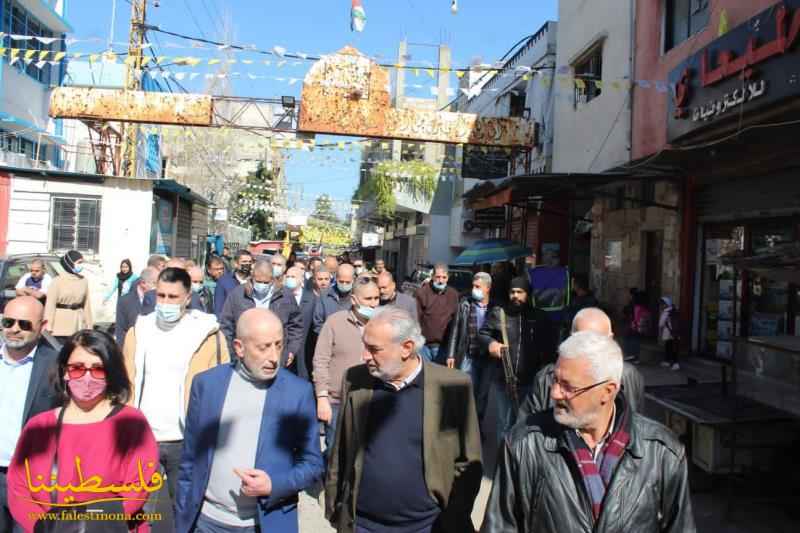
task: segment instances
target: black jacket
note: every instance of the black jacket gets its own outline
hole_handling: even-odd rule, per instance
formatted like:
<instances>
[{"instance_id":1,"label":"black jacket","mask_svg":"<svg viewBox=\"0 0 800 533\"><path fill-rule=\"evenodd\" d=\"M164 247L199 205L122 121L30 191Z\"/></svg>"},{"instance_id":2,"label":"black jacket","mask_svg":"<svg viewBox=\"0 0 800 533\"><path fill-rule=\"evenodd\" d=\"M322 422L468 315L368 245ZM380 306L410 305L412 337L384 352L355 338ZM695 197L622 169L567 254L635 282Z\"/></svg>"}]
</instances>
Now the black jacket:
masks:
<instances>
[{"instance_id":1,"label":"black jacket","mask_svg":"<svg viewBox=\"0 0 800 533\"><path fill-rule=\"evenodd\" d=\"M296 371L298 376L311 380L312 361L314 350L316 343L316 336L312 331L314 311L318 298L312 290L304 288L302 292L300 303L299 305L303 329L302 336L302 346L299 352L301 355L296 358Z\"/></svg>"},{"instance_id":2,"label":"black jacket","mask_svg":"<svg viewBox=\"0 0 800 533\"><path fill-rule=\"evenodd\" d=\"M280 319L284 327L284 348L282 362L284 364L290 352L297 357L302 347L302 335L303 327L300 309L291 293L287 288L274 291L269 304L269 310L275 313ZM220 319L220 327L228 342L230 353L234 355L233 342L235 338L237 321L243 312L256 306L252 293L252 282L248 281L247 283L237 286L227 295Z\"/></svg>"},{"instance_id":3,"label":"black jacket","mask_svg":"<svg viewBox=\"0 0 800 533\"><path fill-rule=\"evenodd\" d=\"M134 326L142 309L142 304L139 298L138 289L138 282L131 287L128 293L119 298L116 308L115 329L115 336L118 346L123 347L125 336L130 328Z\"/></svg>"},{"instance_id":4,"label":"black jacket","mask_svg":"<svg viewBox=\"0 0 800 533\"><path fill-rule=\"evenodd\" d=\"M636 413L632 414L630 440L607 490L598 522L594 524L590 501L563 432L572 430L555 422L552 409L527 418L525 422L517 424L507 435L500 452L481 533L620 533L625 532L648 533L692 533L696 531L689 495L687 464L684 447L667 428Z\"/></svg>"},{"instance_id":5,"label":"black jacket","mask_svg":"<svg viewBox=\"0 0 800 533\"><path fill-rule=\"evenodd\" d=\"M552 386L554 364L548 364L536 374L530 394L525 398L520 408L519 419L524 420L529 416L552 408L553 404L550 398L550 390ZM644 378L635 365L624 361L621 387L631 408L637 412L643 412L645 400Z\"/></svg>"},{"instance_id":6,"label":"black jacket","mask_svg":"<svg viewBox=\"0 0 800 533\"><path fill-rule=\"evenodd\" d=\"M490 310L483 327L479 330L479 337L484 347L487 351L492 341L502 342L500 310L505 309L506 314L507 330L511 359L517 373L518 384L522 387L530 385L539 369L554 360L557 348L557 331L552 322L544 311L526 306L523 312L513 315L508 313L508 306L495 306ZM490 358L491 364L495 367L494 375L499 381L503 379L502 365L500 359Z\"/></svg>"},{"instance_id":7,"label":"black jacket","mask_svg":"<svg viewBox=\"0 0 800 533\"><path fill-rule=\"evenodd\" d=\"M34 416L59 406L62 402L53 385L53 378L57 372L58 353L42 338L38 344L33 360L33 364L23 412L23 426Z\"/></svg>"},{"instance_id":8,"label":"black jacket","mask_svg":"<svg viewBox=\"0 0 800 533\"><path fill-rule=\"evenodd\" d=\"M447 346L447 359L455 359L455 368L460 368L465 356L470 351L469 326L469 318L472 307L473 301L470 297L463 297L460 301L449 332ZM480 336L473 341L480 343ZM489 310L493 309L491 301L489 305ZM483 351L485 354L485 347L483 347Z\"/></svg>"}]
</instances>

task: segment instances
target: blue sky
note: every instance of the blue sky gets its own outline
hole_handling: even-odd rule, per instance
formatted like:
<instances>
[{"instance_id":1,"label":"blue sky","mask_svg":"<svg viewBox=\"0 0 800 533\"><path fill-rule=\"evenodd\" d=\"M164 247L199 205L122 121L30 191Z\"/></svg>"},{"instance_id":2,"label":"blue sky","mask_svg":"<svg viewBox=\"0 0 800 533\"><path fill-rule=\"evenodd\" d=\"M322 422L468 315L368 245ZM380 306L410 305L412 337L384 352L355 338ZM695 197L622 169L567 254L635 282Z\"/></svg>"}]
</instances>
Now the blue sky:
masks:
<instances>
[{"instance_id":1,"label":"blue sky","mask_svg":"<svg viewBox=\"0 0 800 533\"><path fill-rule=\"evenodd\" d=\"M475 60L490 64L501 56L518 40L535 32L546 20L556 20L558 0L458 0L458 14L450 13L451 0L362 0L367 16L366 28L361 34L350 32L350 0L160 0L157 8L150 0L148 4L148 23L172 32L269 50L277 46L291 52L314 55L334 52L348 44L383 62L395 63L399 41L405 37L411 44L409 48L410 62L423 66L436 64L436 44L445 44L451 47L454 65L466 65ZM155 55L253 59L253 64L234 64L229 70L240 74L231 83L232 93L241 96L274 97L284 95L299 96L303 77L311 63L288 61L279 67L273 57L269 67L262 63L267 56L238 51L229 57L214 47L188 48L192 42L150 31ZM287 163L287 178L292 191L290 202L297 202L298 208L310 208L318 194L328 193L346 203L358 181L358 152L294 152ZM110 36L113 0L67 0L67 17L76 32L70 36L78 39L97 38L95 42L76 42L69 50L76 52L96 52L104 50ZM116 21L113 38L115 51L126 50L130 6L127 0L116 0ZM202 91L206 82L204 74L218 70L218 66L197 66L190 69L171 68L172 72L201 72L193 81L186 78L181 82L189 91ZM409 95L430 96L427 86L434 83L423 71L418 81L409 75L407 83L425 85L424 90L410 89ZM338 140L327 136L317 140ZM454 76L450 86L456 86Z\"/></svg>"}]
</instances>

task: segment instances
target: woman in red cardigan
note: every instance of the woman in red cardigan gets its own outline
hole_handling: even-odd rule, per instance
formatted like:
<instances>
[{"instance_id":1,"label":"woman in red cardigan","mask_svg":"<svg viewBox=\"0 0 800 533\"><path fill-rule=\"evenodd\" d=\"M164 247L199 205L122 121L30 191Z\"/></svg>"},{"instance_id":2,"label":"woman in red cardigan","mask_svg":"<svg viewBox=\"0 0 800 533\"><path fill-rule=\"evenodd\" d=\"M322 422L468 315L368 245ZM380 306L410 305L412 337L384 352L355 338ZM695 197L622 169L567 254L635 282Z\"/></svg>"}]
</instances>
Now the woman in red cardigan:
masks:
<instances>
[{"instance_id":1,"label":"woman in red cardigan","mask_svg":"<svg viewBox=\"0 0 800 533\"><path fill-rule=\"evenodd\" d=\"M55 389L64 397L63 407L42 413L30 420L23 429L8 471L8 494L9 506L14 519L26 532L34 530L37 521L46 519L40 513L58 513L57 520L69 519L76 514L75 504L106 501L99 505L119 508L119 501L126 516L128 531L149 531L147 523L137 516L150 494L164 484L156 470L159 463L157 443L145 418L137 409L125 405L130 393L130 383L127 377L122 356L113 338L102 332L86 330L74 334L65 344L59 355Z\"/></svg>"}]
</instances>

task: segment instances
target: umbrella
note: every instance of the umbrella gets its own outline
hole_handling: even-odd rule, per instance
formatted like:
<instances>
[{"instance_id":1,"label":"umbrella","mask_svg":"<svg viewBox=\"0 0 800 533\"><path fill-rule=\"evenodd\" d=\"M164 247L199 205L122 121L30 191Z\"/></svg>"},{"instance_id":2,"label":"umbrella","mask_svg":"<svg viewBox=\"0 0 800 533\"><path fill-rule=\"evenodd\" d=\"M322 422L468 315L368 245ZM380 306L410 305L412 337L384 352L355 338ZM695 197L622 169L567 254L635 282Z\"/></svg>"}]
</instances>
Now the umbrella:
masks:
<instances>
[{"instance_id":1,"label":"umbrella","mask_svg":"<svg viewBox=\"0 0 800 533\"><path fill-rule=\"evenodd\" d=\"M521 257L532 255L531 249L509 240L497 239L489 239L479 241L462 252L455 260L453 264L458 265L472 265L486 263L495 263L505 261L509 261Z\"/></svg>"}]
</instances>

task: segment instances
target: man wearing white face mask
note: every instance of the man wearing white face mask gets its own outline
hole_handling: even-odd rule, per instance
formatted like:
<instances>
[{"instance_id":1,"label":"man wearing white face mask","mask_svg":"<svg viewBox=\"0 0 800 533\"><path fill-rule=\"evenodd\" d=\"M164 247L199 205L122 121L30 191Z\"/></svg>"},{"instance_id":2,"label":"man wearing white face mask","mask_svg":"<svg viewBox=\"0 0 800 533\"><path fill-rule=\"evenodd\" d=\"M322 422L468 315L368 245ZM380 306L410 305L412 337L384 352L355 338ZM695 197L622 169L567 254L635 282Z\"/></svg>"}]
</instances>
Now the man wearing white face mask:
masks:
<instances>
[{"instance_id":1,"label":"man wearing white face mask","mask_svg":"<svg viewBox=\"0 0 800 533\"><path fill-rule=\"evenodd\" d=\"M188 309L191 296L191 278L185 269L169 266L160 273L156 287L156 312L139 316L135 325L126 335L123 349L128 377L133 387L130 403L140 409L147 419L159 444L160 461L166 475L170 497L174 499L185 423L185 416L192 381L197 374L215 366L229 361L229 353L215 316L196 310Z\"/></svg>"},{"instance_id":2,"label":"man wearing white face mask","mask_svg":"<svg viewBox=\"0 0 800 533\"><path fill-rule=\"evenodd\" d=\"M317 412L319 420L325 423L325 437L326 447L330 447L333 442L340 399L342 381L347 370L361 363L361 355L363 351L362 334L365 326L378 306L380 299L379 288L370 280L359 281L353 290L351 308L333 313L325 323L318 338L313 359L313 379L317 400Z\"/></svg>"},{"instance_id":3,"label":"man wearing white face mask","mask_svg":"<svg viewBox=\"0 0 800 533\"><path fill-rule=\"evenodd\" d=\"M270 261L272 268L272 272L273 280L278 287L282 287L284 278L287 268L287 260L281 253L277 253L272 255Z\"/></svg>"},{"instance_id":4,"label":"man wearing white face mask","mask_svg":"<svg viewBox=\"0 0 800 533\"><path fill-rule=\"evenodd\" d=\"M295 370L298 376L309 379L316 337L311 334L311 328L313 324L313 312L318 298L311 290L304 288L303 277L304 272L300 267L295 266L287 270L284 281L285 288L291 292L300 309L302 325L302 342L296 360Z\"/></svg>"},{"instance_id":5,"label":"man wearing white face mask","mask_svg":"<svg viewBox=\"0 0 800 533\"><path fill-rule=\"evenodd\" d=\"M283 366L291 367L296 355L300 353L302 346L302 338L303 326L299 307L289 289L276 283L273 274L276 268L269 259L259 259L255 264L252 273L252 279L234 289L229 293L222 311L220 321L222 331L228 341L229 350L233 352L233 342L235 338L236 324L243 313L249 309L256 308L268 309L278 315L284 326L284 349L282 359Z\"/></svg>"}]
</instances>

